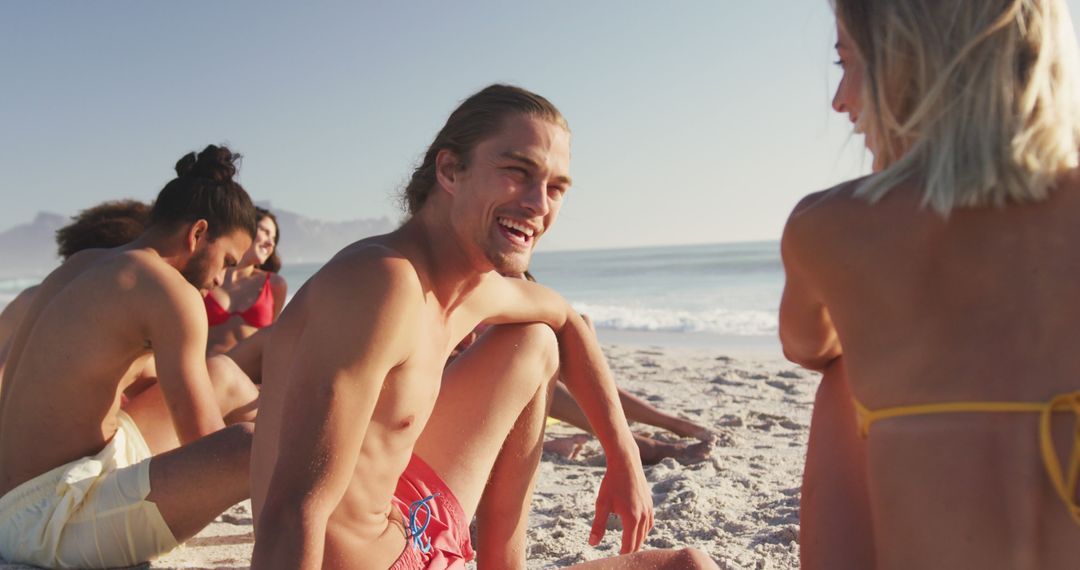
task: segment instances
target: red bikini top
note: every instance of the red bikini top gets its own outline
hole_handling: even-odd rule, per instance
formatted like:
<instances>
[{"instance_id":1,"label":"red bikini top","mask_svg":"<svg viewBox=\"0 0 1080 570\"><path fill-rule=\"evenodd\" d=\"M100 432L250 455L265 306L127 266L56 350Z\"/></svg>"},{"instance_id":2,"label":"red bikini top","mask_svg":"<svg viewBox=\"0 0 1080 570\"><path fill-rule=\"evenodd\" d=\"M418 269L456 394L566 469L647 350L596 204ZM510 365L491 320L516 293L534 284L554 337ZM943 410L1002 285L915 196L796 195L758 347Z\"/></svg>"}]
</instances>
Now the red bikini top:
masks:
<instances>
[{"instance_id":1,"label":"red bikini top","mask_svg":"<svg viewBox=\"0 0 1080 570\"><path fill-rule=\"evenodd\" d=\"M274 299L270 284L271 273L267 273L266 279L256 301L246 310L230 312L225 310L213 296L209 294L203 298L207 313L209 326L217 326L225 323L234 315L240 316L248 325L258 328L269 326L273 321Z\"/></svg>"}]
</instances>

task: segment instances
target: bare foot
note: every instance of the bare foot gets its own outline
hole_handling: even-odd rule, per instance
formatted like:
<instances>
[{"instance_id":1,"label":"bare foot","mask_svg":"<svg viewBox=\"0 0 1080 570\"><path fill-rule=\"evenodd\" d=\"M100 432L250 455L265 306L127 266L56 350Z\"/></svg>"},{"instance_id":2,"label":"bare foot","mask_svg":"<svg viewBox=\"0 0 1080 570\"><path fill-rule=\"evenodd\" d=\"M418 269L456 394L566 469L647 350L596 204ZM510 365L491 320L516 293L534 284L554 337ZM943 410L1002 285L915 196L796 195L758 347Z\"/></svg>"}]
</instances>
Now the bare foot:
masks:
<instances>
[{"instance_id":1,"label":"bare foot","mask_svg":"<svg viewBox=\"0 0 1080 570\"><path fill-rule=\"evenodd\" d=\"M711 454L713 446L713 441L703 441L691 444L682 442L670 443L657 440L635 434L635 440L638 445L642 463L646 465L653 465L668 457L672 457L682 464L687 465L698 463L707 459Z\"/></svg>"},{"instance_id":2,"label":"bare foot","mask_svg":"<svg viewBox=\"0 0 1080 570\"><path fill-rule=\"evenodd\" d=\"M590 442L591 436L583 434L574 435L557 438L544 442L543 449L544 452L553 453L567 459L575 459L581 451L586 443Z\"/></svg>"},{"instance_id":3,"label":"bare foot","mask_svg":"<svg viewBox=\"0 0 1080 570\"><path fill-rule=\"evenodd\" d=\"M714 432L705 427L683 418L674 418L668 425L660 426L682 437L693 438L703 442L710 442L715 440L717 436Z\"/></svg>"}]
</instances>

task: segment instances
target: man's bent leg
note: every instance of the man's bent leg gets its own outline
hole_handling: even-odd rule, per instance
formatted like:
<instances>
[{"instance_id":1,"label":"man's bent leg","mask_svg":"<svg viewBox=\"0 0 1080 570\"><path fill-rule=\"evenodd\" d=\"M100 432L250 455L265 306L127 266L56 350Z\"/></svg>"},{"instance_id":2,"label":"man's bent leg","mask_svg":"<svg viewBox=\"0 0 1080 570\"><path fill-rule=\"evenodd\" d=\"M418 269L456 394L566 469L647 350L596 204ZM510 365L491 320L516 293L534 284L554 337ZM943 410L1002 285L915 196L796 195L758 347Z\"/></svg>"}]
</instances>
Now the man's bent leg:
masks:
<instances>
[{"instance_id":1,"label":"man's bent leg","mask_svg":"<svg viewBox=\"0 0 1080 570\"><path fill-rule=\"evenodd\" d=\"M706 554L696 549L690 548L679 550L660 550L644 551L590 562L572 566L568 568L583 570L719 570L717 564Z\"/></svg>"},{"instance_id":2,"label":"man's bent leg","mask_svg":"<svg viewBox=\"0 0 1080 570\"><path fill-rule=\"evenodd\" d=\"M188 445L154 457L150 461L150 493L145 500L154 502L177 541L183 542L198 532L231 506L249 497L250 452L254 425L242 422L202 438Z\"/></svg>"},{"instance_id":3,"label":"man's bent leg","mask_svg":"<svg viewBox=\"0 0 1080 570\"><path fill-rule=\"evenodd\" d=\"M259 393L258 389L245 371L228 355L219 355L207 359L207 365L209 374L224 421L227 425L242 422L253 422L256 416Z\"/></svg>"},{"instance_id":4,"label":"man's bent leg","mask_svg":"<svg viewBox=\"0 0 1080 570\"><path fill-rule=\"evenodd\" d=\"M445 370L438 399L431 416L415 447L415 453L436 471L454 493L468 518L475 514L489 477L510 432L536 397L541 386L553 382L558 366L558 349L554 334L546 325L498 325L484 333L477 342L449 365Z\"/></svg>"},{"instance_id":5,"label":"man's bent leg","mask_svg":"<svg viewBox=\"0 0 1080 570\"><path fill-rule=\"evenodd\" d=\"M447 368L435 410L416 446L417 454L429 462L458 498L468 519L477 514L479 554L478 567L507 569L523 567L527 520L536 471L542 450L546 414L558 367L558 347L553 332L545 325L511 325L493 327ZM461 422L463 416L479 421Z\"/></svg>"},{"instance_id":6,"label":"man's bent leg","mask_svg":"<svg viewBox=\"0 0 1080 570\"><path fill-rule=\"evenodd\" d=\"M207 360L211 381L223 420L227 425L253 421L256 415L259 391L243 372L228 356L220 355ZM178 448L180 444L168 407L160 386L155 382L123 406L124 411L134 420L151 451L155 455Z\"/></svg>"},{"instance_id":7,"label":"man's bent leg","mask_svg":"<svg viewBox=\"0 0 1080 570\"><path fill-rule=\"evenodd\" d=\"M542 453L547 413L554 381L541 384L509 433L498 455L480 501L476 515L477 531L478 568L482 570L490 568L499 569L524 568L527 524L537 475L537 469Z\"/></svg>"}]
</instances>

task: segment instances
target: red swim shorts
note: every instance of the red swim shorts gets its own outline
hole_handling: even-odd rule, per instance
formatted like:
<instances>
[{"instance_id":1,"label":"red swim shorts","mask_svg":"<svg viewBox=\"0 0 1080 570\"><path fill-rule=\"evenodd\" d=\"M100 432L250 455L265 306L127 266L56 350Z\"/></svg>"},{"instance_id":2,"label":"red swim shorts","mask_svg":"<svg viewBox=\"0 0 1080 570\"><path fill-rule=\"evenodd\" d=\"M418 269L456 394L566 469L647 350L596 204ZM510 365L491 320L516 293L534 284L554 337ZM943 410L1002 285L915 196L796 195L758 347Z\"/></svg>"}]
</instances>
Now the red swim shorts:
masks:
<instances>
[{"instance_id":1,"label":"red swim shorts","mask_svg":"<svg viewBox=\"0 0 1080 570\"><path fill-rule=\"evenodd\" d=\"M389 570L435 570L464 569L466 562L472 560L475 554L471 547L469 523L461 506L446 484L431 467L414 454L409 464L399 479L393 501L401 511L404 517L409 538L402 554Z\"/></svg>"}]
</instances>

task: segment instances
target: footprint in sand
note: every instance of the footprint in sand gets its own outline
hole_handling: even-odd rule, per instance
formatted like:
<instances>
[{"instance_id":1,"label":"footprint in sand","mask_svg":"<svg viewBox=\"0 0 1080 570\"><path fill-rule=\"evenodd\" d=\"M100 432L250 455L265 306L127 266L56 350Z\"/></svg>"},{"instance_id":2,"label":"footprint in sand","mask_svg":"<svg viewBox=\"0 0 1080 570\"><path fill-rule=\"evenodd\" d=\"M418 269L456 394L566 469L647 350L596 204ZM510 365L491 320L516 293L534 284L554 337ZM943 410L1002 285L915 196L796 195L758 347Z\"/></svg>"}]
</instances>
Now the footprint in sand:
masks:
<instances>
[{"instance_id":1,"label":"footprint in sand","mask_svg":"<svg viewBox=\"0 0 1080 570\"><path fill-rule=\"evenodd\" d=\"M722 375L720 375L713 378L712 383L727 386L732 386L737 387L746 386L747 383L729 379Z\"/></svg>"},{"instance_id":2,"label":"footprint in sand","mask_svg":"<svg viewBox=\"0 0 1080 570\"><path fill-rule=\"evenodd\" d=\"M796 390L796 386L792 383L780 380L766 380L765 384L769 386L780 390L788 394L793 394Z\"/></svg>"}]
</instances>

